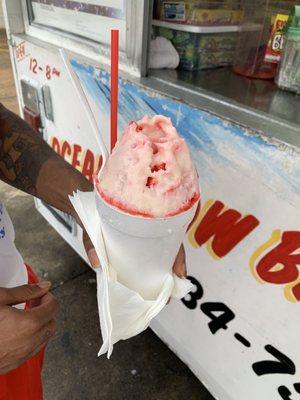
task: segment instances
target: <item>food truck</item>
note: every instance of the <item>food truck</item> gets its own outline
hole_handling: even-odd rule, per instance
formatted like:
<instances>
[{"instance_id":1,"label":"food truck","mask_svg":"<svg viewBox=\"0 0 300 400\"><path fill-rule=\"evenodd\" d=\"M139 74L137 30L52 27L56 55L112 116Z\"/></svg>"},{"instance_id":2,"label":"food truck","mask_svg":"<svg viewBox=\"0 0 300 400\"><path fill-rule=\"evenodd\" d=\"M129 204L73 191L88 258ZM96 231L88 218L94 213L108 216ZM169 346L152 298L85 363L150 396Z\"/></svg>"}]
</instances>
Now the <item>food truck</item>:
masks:
<instances>
[{"instance_id":1,"label":"food truck","mask_svg":"<svg viewBox=\"0 0 300 400\"><path fill-rule=\"evenodd\" d=\"M297 400L300 394L300 348L299 344L300 304L300 99L295 95L278 90L270 81L251 80L234 75L230 68L201 70L175 70L149 69L149 53L153 36L163 28L173 35L184 16L186 2L162 2L168 22L153 19L153 3L148 0L3 0L6 27L21 116L28 121L53 149L91 180L101 164L100 138L92 132L89 122L60 55L60 48L64 48L80 81L96 120L104 142L110 149L110 76L109 69L111 28L120 31L120 65L118 130L120 135L130 120L138 120L145 115L162 114L170 118L189 146L198 171L201 190L201 211L189 230L184 243L187 255L188 277L194 285L194 290L181 301L174 301L157 316L150 326L205 385L215 398L226 400ZM82 258L86 257L81 241L81 229L71 217L36 199L36 208ZM182 32L204 37L213 31L211 27L198 28L181 25ZM237 34L237 12L230 26L217 27L217 34ZM191 59L180 59L184 64Z\"/></svg>"}]
</instances>

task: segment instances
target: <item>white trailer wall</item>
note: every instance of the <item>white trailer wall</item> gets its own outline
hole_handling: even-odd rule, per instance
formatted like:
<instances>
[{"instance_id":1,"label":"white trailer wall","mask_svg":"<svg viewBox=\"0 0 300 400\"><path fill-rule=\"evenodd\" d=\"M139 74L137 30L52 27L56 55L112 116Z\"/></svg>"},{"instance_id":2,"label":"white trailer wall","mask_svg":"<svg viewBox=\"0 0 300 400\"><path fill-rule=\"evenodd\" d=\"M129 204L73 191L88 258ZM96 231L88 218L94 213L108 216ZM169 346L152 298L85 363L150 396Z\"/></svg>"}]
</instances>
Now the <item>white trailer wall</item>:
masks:
<instances>
[{"instance_id":1,"label":"white trailer wall","mask_svg":"<svg viewBox=\"0 0 300 400\"><path fill-rule=\"evenodd\" d=\"M4 29L5 25L4 24L4 18L3 14L2 1L0 1L0 29Z\"/></svg>"}]
</instances>

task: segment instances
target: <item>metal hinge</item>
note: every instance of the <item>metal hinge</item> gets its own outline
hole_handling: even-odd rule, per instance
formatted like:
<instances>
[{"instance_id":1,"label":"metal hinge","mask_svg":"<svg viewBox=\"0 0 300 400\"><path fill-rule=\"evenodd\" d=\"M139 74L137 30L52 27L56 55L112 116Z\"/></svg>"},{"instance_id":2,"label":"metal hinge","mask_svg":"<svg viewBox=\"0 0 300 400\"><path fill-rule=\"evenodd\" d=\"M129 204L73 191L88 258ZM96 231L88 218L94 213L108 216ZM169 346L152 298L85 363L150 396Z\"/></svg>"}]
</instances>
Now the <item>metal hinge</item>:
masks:
<instances>
[{"instance_id":1,"label":"metal hinge","mask_svg":"<svg viewBox=\"0 0 300 400\"><path fill-rule=\"evenodd\" d=\"M16 43L14 39L11 37L10 36L7 40L8 46L15 47L16 47Z\"/></svg>"}]
</instances>

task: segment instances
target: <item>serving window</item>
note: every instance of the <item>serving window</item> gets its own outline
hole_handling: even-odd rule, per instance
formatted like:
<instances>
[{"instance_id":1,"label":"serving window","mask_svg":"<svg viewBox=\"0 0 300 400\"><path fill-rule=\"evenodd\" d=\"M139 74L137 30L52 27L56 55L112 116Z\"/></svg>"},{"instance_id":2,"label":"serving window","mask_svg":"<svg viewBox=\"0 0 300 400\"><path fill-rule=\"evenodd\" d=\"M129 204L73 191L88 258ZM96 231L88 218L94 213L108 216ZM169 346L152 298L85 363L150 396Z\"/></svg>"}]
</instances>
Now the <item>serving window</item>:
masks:
<instances>
[{"instance_id":1,"label":"serving window","mask_svg":"<svg viewBox=\"0 0 300 400\"><path fill-rule=\"evenodd\" d=\"M110 38L110 29L119 29L120 33L120 46L121 50L125 50L126 42L126 0L87 0L83 1L71 0L28 0L28 4L29 18L30 24L36 24L42 26L53 28L104 44L109 44Z\"/></svg>"}]
</instances>

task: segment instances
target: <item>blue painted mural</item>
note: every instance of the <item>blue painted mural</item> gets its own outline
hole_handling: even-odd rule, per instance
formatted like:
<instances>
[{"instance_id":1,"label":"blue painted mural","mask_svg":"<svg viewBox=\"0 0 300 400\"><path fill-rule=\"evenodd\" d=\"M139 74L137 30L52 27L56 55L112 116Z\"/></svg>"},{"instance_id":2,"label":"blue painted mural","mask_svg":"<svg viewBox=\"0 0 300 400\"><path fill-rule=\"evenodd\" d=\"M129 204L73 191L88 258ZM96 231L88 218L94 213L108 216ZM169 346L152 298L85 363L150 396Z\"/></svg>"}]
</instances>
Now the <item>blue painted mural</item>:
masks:
<instances>
[{"instance_id":1,"label":"blue painted mural","mask_svg":"<svg viewBox=\"0 0 300 400\"><path fill-rule=\"evenodd\" d=\"M300 284L299 256L300 244L299 228L300 214L300 154L297 149L245 129L240 126L127 81L120 79L119 112L119 128L121 133L130 120L138 120L145 115L162 114L169 117L179 132L188 143L197 167L201 190L201 212L184 243L187 256L188 273L202 290L198 298L195 291L184 303L178 302L166 307L153 322L154 329L168 344L208 386L217 398L232 400L272 399L276 397L276 388L286 383L279 374L268 380L256 376L252 362L270 358L269 354L263 355L268 343L289 357L289 362L300 367L298 328L299 324ZM108 136L110 104L109 74L73 61L73 65L97 113L104 120L98 122ZM216 305L215 312L230 312L226 330L223 325L216 334L209 327L209 314L204 311L206 303ZM247 232L241 227L239 240L224 254L217 249L221 242L226 247L237 231L236 226L247 219L254 225ZM233 332L241 332L251 344L251 349L246 350L237 346ZM227 213L227 222L218 217Z\"/></svg>"},{"instance_id":2,"label":"blue painted mural","mask_svg":"<svg viewBox=\"0 0 300 400\"><path fill-rule=\"evenodd\" d=\"M300 174L300 154L294 150L270 141L263 137L206 112L147 90L124 80L120 80L119 95L119 128L121 133L130 120L139 120L144 115L162 114L170 118L177 129L188 143L197 165L201 177L201 171L205 171L206 178L212 185L215 181L215 170L227 168L228 175L233 171L238 171L242 174L251 178L257 179L256 174L258 174L262 183L284 198L291 191L300 196L299 178ZM83 65L72 59L72 65L79 77L83 85L94 99L105 114L109 115L109 103L110 99L109 76L108 72L96 70L92 67Z\"/></svg>"}]
</instances>

